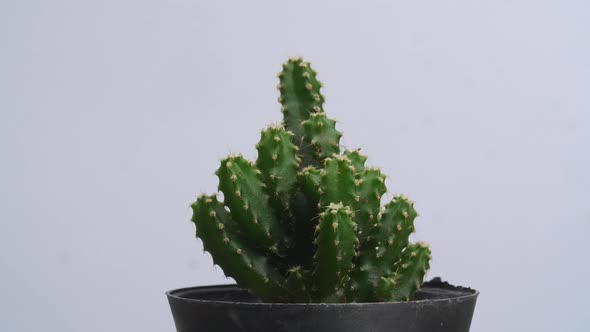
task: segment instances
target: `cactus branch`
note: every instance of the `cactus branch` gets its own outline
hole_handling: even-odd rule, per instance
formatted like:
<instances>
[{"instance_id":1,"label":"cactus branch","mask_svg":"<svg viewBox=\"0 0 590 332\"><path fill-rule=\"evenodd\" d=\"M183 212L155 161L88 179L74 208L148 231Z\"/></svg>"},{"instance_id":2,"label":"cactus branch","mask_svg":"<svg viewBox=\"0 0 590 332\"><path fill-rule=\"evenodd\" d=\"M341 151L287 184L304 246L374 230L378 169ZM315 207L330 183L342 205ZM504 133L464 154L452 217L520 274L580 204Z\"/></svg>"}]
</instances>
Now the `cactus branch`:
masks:
<instances>
[{"instance_id":1,"label":"cactus branch","mask_svg":"<svg viewBox=\"0 0 590 332\"><path fill-rule=\"evenodd\" d=\"M219 265L227 276L233 277L240 287L250 289L265 300L281 301L284 291L282 286L284 282L279 274L269 264L265 256L261 256L245 244L234 234L229 233L225 226L233 223L229 214L215 196L206 196L202 195L192 206L193 214L192 220L195 224L197 230L196 235L202 240L205 251L210 252L215 264Z\"/></svg>"},{"instance_id":2,"label":"cactus branch","mask_svg":"<svg viewBox=\"0 0 590 332\"><path fill-rule=\"evenodd\" d=\"M265 186L261 178L260 173L252 163L239 156L232 156L223 159L217 173L219 180L219 190L223 192L225 205L229 207L232 217L236 222L245 235L251 238L255 244L272 252L277 253L284 239L283 231L279 222L270 207L269 198L265 191Z\"/></svg>"},{"instance_id":3,"label":"cactus branch","mask_svg":"<svg viewBox=\"0 0 590 332\"><path fill-rule=\"evenodd\" d=\"M313 165L318 166L322 164L323 160L335 154L339 154L340 148L339 142L342 135L335 127L336 123L335 121L327 117L325 113L322 112L318 113L311 113L309 119L302 122L303 132L304 130L303 147L307 149L311 148L310 154L303 154L303 165Z\"/></svg>"},{"instance_id":4,"label":"cactus branch","mask_svg":"<svg viewBox=\"0 0 590 332\"><path fill-rule=\"evenodd\" d=\"M290 296L294 301L303 303L307 303L312 302L312 297L310 291L309 292L310 275L309 271L304 270L301 266L296 266L289 269L288 272L285 284L285 288L286 288Z\"/></svg>"},{"instance_id":5,"label":"cactus branch","mask_svg":"<svg viewBox=\"0 0 590 332\"><path fill-rule=\"evenodd\" d=\"M339 203L337 204L332 204L321 214L317 232L316 242L317 248L314 260L313 283L313 287L312 291L320 298L325 297L339 290L343 285L343 281L352 268L352 260L355 254L356 230L356 226L352 220L352 213L350 209Z\"/></svg>"},{"instance_id":6,"label":"cactus branch","mask_svg":"<svg viewBox=\"0 0 590 332\"><path fill-rule=\"evenodd\" d=\"M319 191L321 180L320 170L312 166L308 166L302 170L299 174L299 180L301 184L303 192L307 196L312 199L312 201L318 204L320 199L320 191Z\"/></svg>"},{"instance_id":7,"label":"cactus branch","mask_svg":"<svg viewBox=\"0 0 590 332\"><path fill-rule=\"evenodd\" d=\"M363 172L356 177L359 182L357 196L360 198L356 208L357 209L355 221L358 223L360 235L359 239L363 245L371 231L376 225L380 208L381 197L386 193L387 189L385 185L385 174L384 176L378 168L366 168Z\"/></svg>"},{"instance_id":8,"label":"cactus branch","mask_svg":"<svg viewBox=\"0 0 590 332\"><path fill-rule=\"evenodd\" d=\"M403 196L396 196L392 201L385 206L378 220L370 230L369 234L361 245L358 266L359 268L353 271L350 291L352 297L359 299L366 299L375 300L375 296L374 290L377 286L381 277L387 276L393 272L394 265L400 258L402 251L408 244L408 239L414 228L413 222L417 214L413 207L413 203Z\"/></svg>"},{"instance_id":9,"label":"cactus branch","mask_svg":"<svg viewBox=\"0 0 590 332\"><path fill-rule=\"evenodd\" d=\"M322 112L324 98L320 92L321 84L316 77L316 72L313 70L308 62L304 62L301 58L292 58L283 64L283 68L279 76L280 82L278 88L280 92L279 100L282 108L284 120L283 122L286 129L294 133L294 141L299 145L303 136L303 131L301 127L301 123L309 118L309 115L313 112Z\"/></svg>"},{"instance_id":10,"label":"cactus branch","mask_svg":"<svg viewBox=\"0 0 590 332\"><path fill-rule=\"evenodd\" d=\"M391 273L391 268L400 258L402 251L408 244L409 235L414 231L414 220L417 214L413 207L413 203L404 196L396 196L392 201L385 206L377 224L371 231L369 237L367 247L363 248L363 253L368 253L360 259L366 258L371 261L380 266L384 274ZM370 249L377 248L373 251Z\"/></svg>"},{"instance_id":11,"label":"cactus branch","mask_svg":"<svg viewBox=\"0 0 590 332\"><path fill-rule=\"evenodd\" d=\"M256 163L256 167L261 171L266 191L270 198L270 202L278 218L283 220L284 228L291 228L294 226L293 205L293 201L297 186L297 176L298 166L297 147L292 143L291 138L293 134L280 127L272 126L262 131L260 141L257 145L258 157Z\"/></svg>"},{"instance_id":12,"label":"cactus branch","mask_svg":"<svg viewBox=\"0 0 590 332\"><path fill-rule=\"evenodd\" d=\"M396 263L396 271L388 276L381 278L376 289L378 299L382 301L406 301L411 299L418 288L422 285L424 277L430 267L431 252L427 245L420 243L409 245L402 253L400 261Z\"/></svg>"},{"instance_id":13,"label":"cactus branch","mask_svg":"<svg viewBox=\"0 0 590 332\"><path fill-rule=\"evenodd\" d=\"M322 207L326 207L333 203L340 203L350 207L356 199L357 188L355 182L355 170L350 160L345 157L334 155L333 157L325 160L324 167L320 173L320 204Z\"/></svg>"},{"instance_id":14,"label":"cactus branch","mask_svg":"<svg viewBox=\"0 0 590 332\"><path fill-rule=\"evenodd\" d=\"M355 168L357 173L360 174L364 171L365 165L366 162L368 158L364 155L360 153L360 149L357 149L352 151L348 150L343 151L343 155L347 157L352 163Z\"/></svg>"}]
</instances>

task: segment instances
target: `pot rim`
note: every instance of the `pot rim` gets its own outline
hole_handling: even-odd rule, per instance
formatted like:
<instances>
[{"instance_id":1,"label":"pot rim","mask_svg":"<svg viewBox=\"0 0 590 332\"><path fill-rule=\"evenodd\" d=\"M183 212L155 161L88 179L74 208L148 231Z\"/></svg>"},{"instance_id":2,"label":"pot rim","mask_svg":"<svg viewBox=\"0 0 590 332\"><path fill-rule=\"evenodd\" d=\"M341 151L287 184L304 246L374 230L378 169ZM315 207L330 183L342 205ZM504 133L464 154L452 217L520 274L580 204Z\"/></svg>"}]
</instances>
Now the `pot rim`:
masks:
<instances>
[{"instance_id":1,"label":"pot rim","mask_svg":"<svg viewBox=\"0 0 590 332\"><path fill-rule=\"evenodd\" d=\"M370 306L395 305L430 303L438 303L452 301L458 301L479 296L479 291L466 287L454 286L436 279L432 281L425 283L424 288L452 290L463 293L462 295L449 297L396 302L361 302L339 303L291 303L271 302L267 303L263 302L227 301L221 300L208 300L183 297L182 294L191 291L211 290L218 289L222 290L225 288L227 291L232 290L245 290L240 288L235 284L224 284L210 285L187 287L170 290L165 293L168 298L172 298L178 301L194 302L212 304L226 305L228 304L237 305L269 307L298 307L302 306L311 307L315 306L320 307L343 307L347 306L351 307Z\"/></svg>"}]
</instances>

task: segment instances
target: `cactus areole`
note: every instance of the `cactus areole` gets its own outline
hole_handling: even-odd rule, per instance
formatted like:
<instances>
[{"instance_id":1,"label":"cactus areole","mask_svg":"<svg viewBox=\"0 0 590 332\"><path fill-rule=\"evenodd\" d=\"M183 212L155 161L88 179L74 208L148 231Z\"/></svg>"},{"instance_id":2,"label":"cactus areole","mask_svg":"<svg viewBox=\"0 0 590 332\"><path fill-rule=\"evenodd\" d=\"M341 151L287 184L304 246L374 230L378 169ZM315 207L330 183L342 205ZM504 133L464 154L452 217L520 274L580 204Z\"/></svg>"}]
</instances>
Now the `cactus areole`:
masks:
<instances>
[{"instance_id":1,"label":"cactus areole","mask_svg":"<svg viewBox=\"0 0 590 332\"><path fill-rule=\"evenodd\" d=\"M367 166L367 157L358 150L347 150L340 146L341 134L336 127L336 121L328 117L324 109L324 97L321 92L322 85L310 63L298 58L292 58L284 63L278 77L279 102L283 118L282 123L264 128L256 145L257 159L250 161L239 155L230 155L222 159L216 172L219 182L218 193L200 195L192 206L196 234L216 265L237 282L238 287L266 303L321 303L326 304L386 302L397 303L414 300L428 270L432 256L429 246L422 242L412 242L410 238L415 229L414 223L418 215L411 200L403 195L395 195L386 202L386 176L380 169Z\"/></svg>"}]
</instances>

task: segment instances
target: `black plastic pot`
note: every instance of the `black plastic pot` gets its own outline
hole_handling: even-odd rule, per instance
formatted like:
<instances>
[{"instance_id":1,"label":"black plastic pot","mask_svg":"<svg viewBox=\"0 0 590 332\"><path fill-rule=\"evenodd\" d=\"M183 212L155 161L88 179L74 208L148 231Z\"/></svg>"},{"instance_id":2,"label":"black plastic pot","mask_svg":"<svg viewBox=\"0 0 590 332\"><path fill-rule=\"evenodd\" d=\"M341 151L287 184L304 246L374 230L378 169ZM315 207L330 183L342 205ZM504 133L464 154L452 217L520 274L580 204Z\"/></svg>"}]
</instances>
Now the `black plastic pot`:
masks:
<instances>
[{"instance_id":1,"label":"black plastic pot","mask_svg":"<svg viewBox=\"0 0 590 332\"><path fill-rule=\"evenodd\" d=\"M236 331L257 332L385 332L468 332L479 292L475 290L450 285L437 278L425 284L416 294L416 300L408 302L386 303L313 304L297 304L263 303L253 295L232 285L197 287L173 290L166 293L169 301L176 326L177 332L232 332Z\"/></svg>"}]
</instances>

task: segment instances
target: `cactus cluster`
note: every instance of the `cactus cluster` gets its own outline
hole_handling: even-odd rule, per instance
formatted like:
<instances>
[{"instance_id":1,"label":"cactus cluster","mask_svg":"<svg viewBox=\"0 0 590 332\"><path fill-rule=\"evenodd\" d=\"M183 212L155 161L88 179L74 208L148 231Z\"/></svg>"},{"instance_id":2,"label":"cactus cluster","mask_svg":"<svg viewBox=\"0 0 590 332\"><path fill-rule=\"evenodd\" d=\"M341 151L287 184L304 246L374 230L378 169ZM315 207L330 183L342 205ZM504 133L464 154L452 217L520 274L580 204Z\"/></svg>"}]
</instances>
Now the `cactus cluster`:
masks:
<instances>
[{"instance_id":1,"label":"cactus cluster","mask_svg":"<svg viewBox=\"0 0 590 332\"><path fill-rule=\"evenodd\" d=\"M223 195L223 202L215 195L201 195L192 206L194 212L192 220L196 226L196 234L217 265L241 287L249 290L268 302L378 302L411 300L429 268L430 250L424 243L409 243L409 236L414 232L414 220L417 215L412 201L403 196L396 196L387 204L380 206L382 196L386 193L385 176L379 169L365 166L367 158L357 150L340 150L341 133L336 129L336 121L327 117L323 109L324 98L320 91L321 85L309 63L294 57L285 62L279 76L280 103L283 116L282 124L265 128L257 145L258 157L254 163L239 155L231 155L222 160L216 174L219 179L219 190Z\"/></svg>"}]
</instances>

